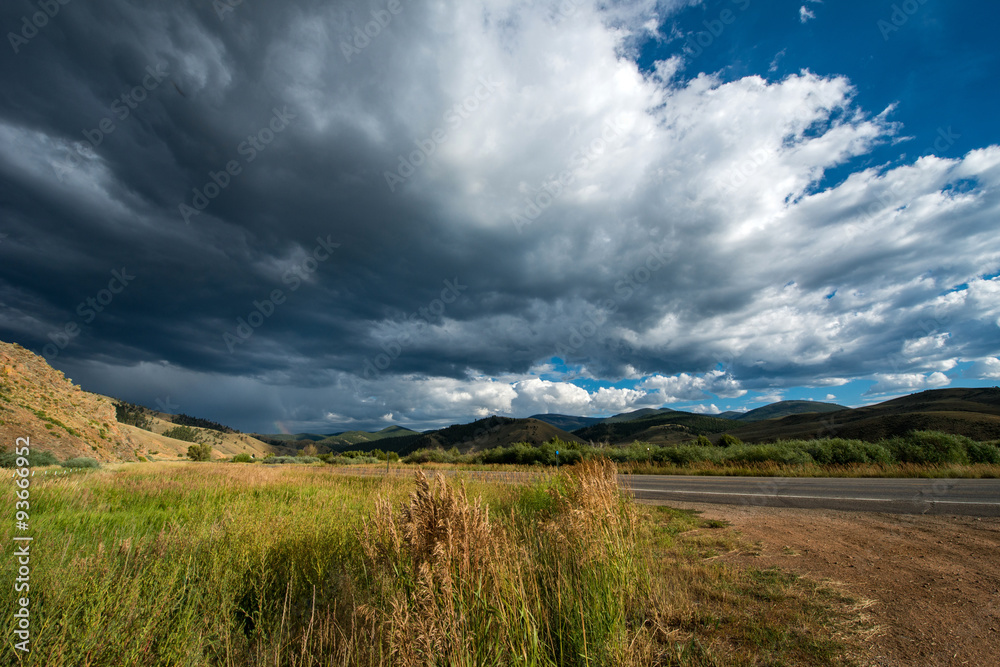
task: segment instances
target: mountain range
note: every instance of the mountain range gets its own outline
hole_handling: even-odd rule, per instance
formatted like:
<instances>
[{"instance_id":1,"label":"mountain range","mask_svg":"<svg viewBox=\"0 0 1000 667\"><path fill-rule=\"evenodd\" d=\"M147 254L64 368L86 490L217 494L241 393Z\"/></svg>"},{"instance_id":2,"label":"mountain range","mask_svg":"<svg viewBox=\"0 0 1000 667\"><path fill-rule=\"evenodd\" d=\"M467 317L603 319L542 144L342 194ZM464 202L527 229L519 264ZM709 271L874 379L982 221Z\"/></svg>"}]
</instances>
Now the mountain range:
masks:
<instances>
[{"instance_id":1,"label":"mountain range","mask_svg":"<svg viewBox=\"0 0 1000 667\"><path fill-rule=\"evenodd\" d=\"M638 441L661 445L681 443L703 435L716 442L725 432L750 443L792 438L837 437L876 440L917 430L937 430L969 436L978 440L1000 439L1000 388L955 388L931 390L856 409L814 401L782 401L742 413L707 415L662 408L647 408L603 418L541 413L522 420L497 416L420 433L397 425L372 432L349 431L326 434L246 434L205 419L165 413L83 390L42 358L20 346L0 341L0 443L7 448L19 437L29 436L33 446L64 459L85 456L103 461L182 460L193 441L211 444L214 458L227 458L242 452L258 456L295 454L311 444L320 453L379 449L405 454L422 448L456 448L463 453L521 442L539 444L553 440L623 445Z\"/></svg>"}]
</instances>

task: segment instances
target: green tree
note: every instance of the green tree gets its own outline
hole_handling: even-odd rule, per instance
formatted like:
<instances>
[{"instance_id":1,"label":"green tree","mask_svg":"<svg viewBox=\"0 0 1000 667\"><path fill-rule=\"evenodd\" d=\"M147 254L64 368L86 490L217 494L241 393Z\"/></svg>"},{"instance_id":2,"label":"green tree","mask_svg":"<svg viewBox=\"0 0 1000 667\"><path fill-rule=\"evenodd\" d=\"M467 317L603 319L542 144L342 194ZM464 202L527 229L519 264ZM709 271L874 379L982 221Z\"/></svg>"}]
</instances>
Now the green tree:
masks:
<instances>
[{"instance_id":1,"label":"green tree","mask_svg":"<svg viewBox=\"0 0 1000 667\"><path fill-rule=\"evenodd\" d=\"M212 449L211 445L206 443L202 444L195 444L190 446L187 452L187 456L194 461L207 461L211 460Z\"/></svg>"},{"instance_id":2,"label":"green tree","mask_svg":"<svg viewBox=\"0 0 1000 667\"><path fill-rule=\"evenodd\" d=\"M179 440L191 442L198 442L199 432L194 428L187 426L178 426L164 431L163 436Z\"/></svg>"}]
</instances>

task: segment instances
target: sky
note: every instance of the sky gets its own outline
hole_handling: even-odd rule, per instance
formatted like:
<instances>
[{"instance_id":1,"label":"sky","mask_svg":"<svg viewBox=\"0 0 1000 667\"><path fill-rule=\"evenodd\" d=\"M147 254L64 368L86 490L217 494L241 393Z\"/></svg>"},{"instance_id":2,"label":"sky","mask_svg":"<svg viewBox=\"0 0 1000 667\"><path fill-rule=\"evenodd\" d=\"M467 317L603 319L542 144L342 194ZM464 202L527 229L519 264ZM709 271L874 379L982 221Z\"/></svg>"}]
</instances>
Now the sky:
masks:
<instances>
[{"instance_id":1,"label":"sky","mask_svg":"<svg viewBox=\"0 0 1000 667\"><path fill-rule=\"evenodd\" d=\"M545 412L593 416L664 406L712 414L793 398L861 406L929 388L1000 385L1000 129L1000 55L995 36L1000 9L988 2L781 0L552 1L476 0L68 2L11 0L0 12L0 339L30 348L86 389L259 432L330 432L400 425L423 430L497 414L519 418Z\"/></svg>"}]
</instances>

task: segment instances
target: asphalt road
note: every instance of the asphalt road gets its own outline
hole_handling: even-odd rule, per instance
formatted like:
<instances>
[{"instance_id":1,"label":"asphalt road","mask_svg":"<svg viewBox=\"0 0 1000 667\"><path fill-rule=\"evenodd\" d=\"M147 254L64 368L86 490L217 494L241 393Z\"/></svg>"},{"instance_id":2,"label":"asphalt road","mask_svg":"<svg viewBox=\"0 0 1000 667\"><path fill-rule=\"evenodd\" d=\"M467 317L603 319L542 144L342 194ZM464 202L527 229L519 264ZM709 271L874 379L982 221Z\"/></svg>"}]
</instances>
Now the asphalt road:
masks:
<instances>
[{"instance_id":1,"label":"asphalt road","mask_svg":"<svg viewBox=\"0 0 1000 667\"><path fill-rule=\"evenodd\" d=\"M670 501L680 501L753 506L816 508L913 514L943 514L1000 517L1000 479L800 478L640 475L620 475L622 486L630 490L637 500L666 504Z\"/></svg>"}]
</instances>

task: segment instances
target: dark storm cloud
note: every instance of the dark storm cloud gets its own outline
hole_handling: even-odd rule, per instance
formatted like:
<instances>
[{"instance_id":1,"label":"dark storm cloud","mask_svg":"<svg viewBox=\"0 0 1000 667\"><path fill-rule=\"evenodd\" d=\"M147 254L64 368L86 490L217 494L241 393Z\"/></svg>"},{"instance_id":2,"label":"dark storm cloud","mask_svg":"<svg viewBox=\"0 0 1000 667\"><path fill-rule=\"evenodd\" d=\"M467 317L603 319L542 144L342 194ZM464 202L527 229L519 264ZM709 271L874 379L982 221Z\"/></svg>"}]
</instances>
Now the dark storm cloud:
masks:
<instances>
[{"instance_id":1,"label":"dark storm cloud","mask_svg":"<svg viewBox=\"0 0 1000 667\"><path fill-rule=\"evenodd\" d=\"M318 5L242 7L220 20L208 3L162 3L152 8L79 5L54 18L37 39L10 61L2 99L5 123L59 140L54 173L26 174L6 163L4 199L11 246L19 250L4 264L6 280L29 292L34 301L67 311L66 319L76 319L75 306L102 285L109 267L127 266L138 278L66 352L85 358L124 340L139 344L121 360L165 357L183 365L244 372L274 363L247 343L231 356L221 338L276 289L283 289L287 299L256 337L321 337L335 343L320 357L348 369L365 342L356 321L381 318L387 308L406 309L427 300L437 287L427 268L433 263L442 279L452 271L447 258L429 257L428 212L386 195L381 169L390 159L344 125L318 131L283 95L281 82L267 81L264 59L297 14L321 13ZM59 186L99 171L96 185L105 189L105 206L94 206L84 193ZM308 256L319 243L340 245L318 269L309 262ZM6 5L2 22L7 26L32 6ZM221 185L226 185L202 212L190 213ZM49 340L38 330L31 341L38 350ZM392 108L388 101L373 94L372 108ZM180 204L191 206L186 222ZM385 142L403 146L406 137ZM239 174L225 172L232 162ZM363 87L364 72L355 72Z\"/></svg>"},{"instance_id":2,"label":"dark storm cloud","mask_svg":"<svg viewBox=\"0 0 1000 667\"><path fill-rule=\"evenodd\" d=\"M728 84L704 75L676 85L665 75L643 76L622 54L633 48L642 24L682 3L646 3L599 12L584 2L557 16L543 6L489 2L431 6L408 1L386 19L379 3L300 2L286 3L67 3L28 42L4 50L0 108L0 258L0 339L18 341L102 390L152 401L173 397L242 423L377 424L387 420L418 425L492 412L546 409L615 410L657 400L654 394L577 391L532 380L535 367L556 355L601 379L728 370L730 375L685 391L764 387L877 373L928 372L956 358L996 355L991 284L976 284L966 300L933 305L941 293L987 272L997 167L994 153L853 175L832 191L811 192L823 173L895 135L893 123L854 107L849 82L805 73L777 83L752 77ZM941 316L947 345L914 347L911 334L928 315ZM0 8L0 25L15 32L38 8L27 1ZM979 178L978 190L958 195L954 183ZM934 255L944 242L955 250L946 262ZM936 221L947 214L960 243ZM111 285L114 270L135 277Z\"/></svg>"}]
</instances>

